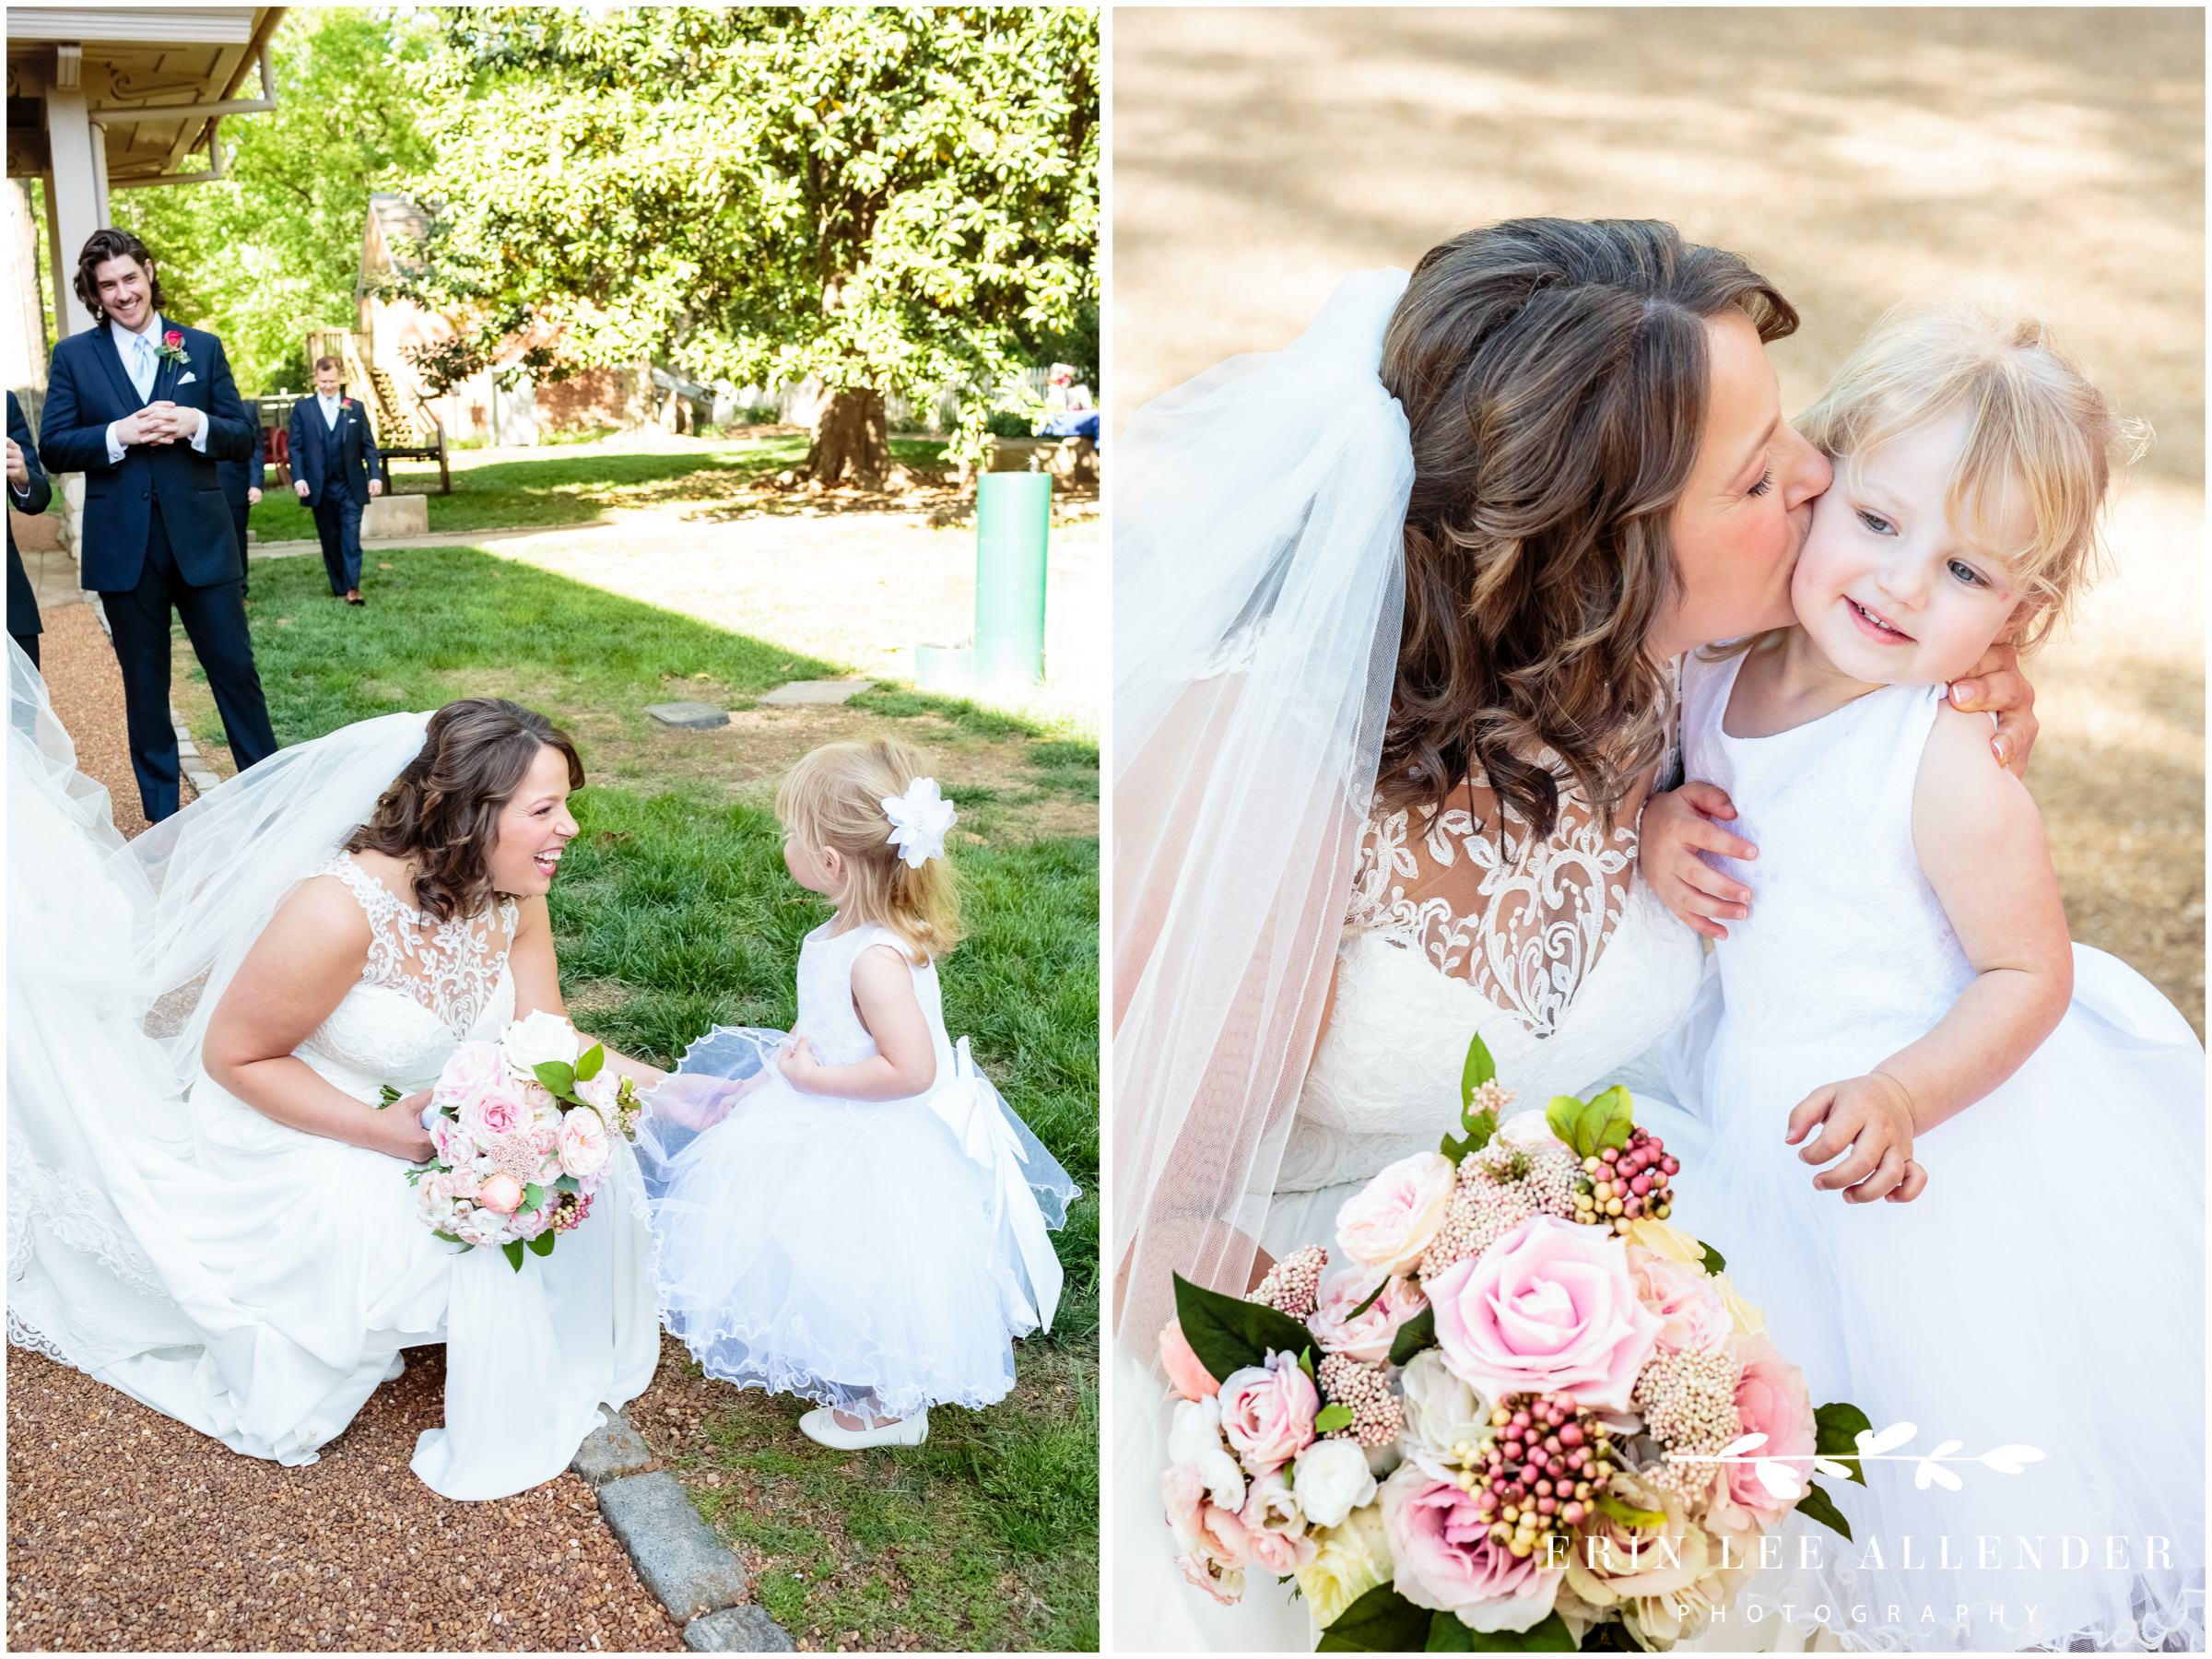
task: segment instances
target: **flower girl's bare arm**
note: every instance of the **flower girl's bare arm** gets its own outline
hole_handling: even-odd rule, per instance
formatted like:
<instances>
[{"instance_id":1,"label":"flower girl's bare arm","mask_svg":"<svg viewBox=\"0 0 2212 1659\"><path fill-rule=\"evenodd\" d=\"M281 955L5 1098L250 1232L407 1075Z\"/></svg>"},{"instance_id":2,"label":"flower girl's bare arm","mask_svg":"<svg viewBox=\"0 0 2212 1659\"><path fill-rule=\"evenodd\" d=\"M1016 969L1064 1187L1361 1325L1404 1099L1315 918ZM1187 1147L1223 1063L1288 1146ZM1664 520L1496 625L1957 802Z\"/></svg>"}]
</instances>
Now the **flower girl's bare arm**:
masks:
<instances>
[{"instance_id":1,"label":"flower girl's bare arm","mask_svg":"<svg viewBox=\"0 0 2212 1659\"><path fill-rule=\"evenodd\" d=\"M515 1018L520 1020L539 1010L569 1017L559 992L559 971L547 903L542 895L520 900L517 933L508 958L515 992ZM606 1045L605 1063L610 1076L629 1075L641 1090L653 1088L669 1075L653 1065L626 1056ZM585 1048L594 1040L583 1032Z\"/></svg>"},{"instance_id":2,"label":"flower girl's bare arm","mask_svg":"<svg viewBox=\"0 0 2212 1659\"><path fill-rule=\"evenodd\" d=\"M430 1155L430 1141L415 1114L379 1110L345 1093L315 1072L293 1053L326 1019L361 976L371 940L370 924L358 901L336 877L316 877L304 882L282 906L246 956L212 1016L203 1043L202 1063L213 1082L271 1119L294 1129L416 1162Z\"/></svg>"},{"instance_id":3,"label":"flower girl's bare arm","mask_svg":"<svg viewBox=\"0 0 2212 1659\"><path fill-rule=\"evenodd\" d=\"M1789 1121L1791 1143L1820 1122L1823 1134L1800 1154L1807 1162L1824 1162L1851 1147L1852 1157L1816 1179L1816 1186L1851 1188L1849 1198L1885 1195L1889 1171L1910 1157L1911 1140L1985 1097L2016 1071L2060 1022L2072 994L2072 956L2059 891L2039 816L2023 785L1990 756L1986 718L1945 709L1939 714L1917 772L1913 825L1916 855L1977 975L1929 1033L1880 1063L1869 1077L1825 1086L1798 1105ZM1876 1192L1858 1184L1871 1174Z\"/></svg>"},{"instance_id":4,"label":"flower girl's bare arm","mask_svg":"<svg viewBox=\"0 0 2212 1659\"><path fill-rule=\"evenodd\" d=\"M785 1077L800 1091L861 1100L895 1100L927 1092L936 1082L936 1060L931 1030L914 992L909 965L889 947L877 946L862 951L852 971L853 995L862 1024L877 1044L878 1055L849 1065L825 1066L815 1060L806 1037L795 1032L794 1048L778 1062Z\"/></svg>"}]
</instances>

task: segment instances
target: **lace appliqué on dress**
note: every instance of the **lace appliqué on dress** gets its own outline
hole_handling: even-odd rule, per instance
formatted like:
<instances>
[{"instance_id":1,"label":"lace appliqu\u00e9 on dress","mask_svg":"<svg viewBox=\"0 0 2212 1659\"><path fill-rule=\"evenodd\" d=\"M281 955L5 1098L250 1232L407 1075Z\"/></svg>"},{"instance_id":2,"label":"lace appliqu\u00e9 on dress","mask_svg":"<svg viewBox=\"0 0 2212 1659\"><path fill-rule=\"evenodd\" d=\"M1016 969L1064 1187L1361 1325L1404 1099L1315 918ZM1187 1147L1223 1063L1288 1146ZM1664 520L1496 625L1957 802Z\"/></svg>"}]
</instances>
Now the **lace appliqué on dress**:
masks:
<instances>
[{"instance_id":1,"label":"lace appliqu\u00e9 on dress","mask_svg":"<svg viewBox=\"0 0 2212 1659\"><path fill-rule=\"evenodd\" d=\"M1559 819L1551 837L1540 840L1477 778L1456 792L1450 806L1415 827L1412 810L1371 813L1364 827L1347 922L1347 930L1380 932L1422 952L1441 972L1464 980L1540 1038L1552 1034L1623 915L1637 850L1636 830L1625 819L1611 830L1563 782ZM1558 770L1557 757L1546 750L1541 762Z\"/></svg>"},{"instance_id":2,"label":"lace appliqu\u00e9 on dress","mask_svg":"<svg viewBox=\"0 0 2212 1659\"><path fill-rule=\"evenodd\" d=\"M496 993L517 927L520 908L512 897L503 897L489 910L440 923L399 900L358 865L349 853L341 852L315 873L337 877L348 886L367 914L372 934L361 982L388 988L420 1004L459 1037L465 1038Z\"/></svg>"}]
</instances>

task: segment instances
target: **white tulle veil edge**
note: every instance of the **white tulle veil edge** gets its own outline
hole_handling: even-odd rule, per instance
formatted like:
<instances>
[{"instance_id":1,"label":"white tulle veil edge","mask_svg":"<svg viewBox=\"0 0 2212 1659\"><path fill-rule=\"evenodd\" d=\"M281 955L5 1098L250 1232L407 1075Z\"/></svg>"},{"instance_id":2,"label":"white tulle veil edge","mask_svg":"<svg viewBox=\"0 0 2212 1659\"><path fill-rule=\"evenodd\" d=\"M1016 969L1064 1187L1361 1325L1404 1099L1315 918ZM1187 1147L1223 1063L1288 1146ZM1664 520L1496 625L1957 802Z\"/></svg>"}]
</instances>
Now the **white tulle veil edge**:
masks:
<instances>
[{"instance_id":1,"label":"white tulle veil edge","mask_svg":"<svg viewBox=\"0 0 2212 1659\"><path fill-rule=\"evenodd\" d=\"M1392 269L1347 277L1305 334L1280 353L1234 358L1143 407L1117 450L1114 492L1113 961L1112 1243L1120 1341L1143 1361L1172 1309L1171 1273L1232 1293L1243 1289L1322 1015L1379 759L1403 621L1403 521L1414 473L1406 418L1377 376L1383 336L1408 278Z\"/></svg>"}]
</instances>

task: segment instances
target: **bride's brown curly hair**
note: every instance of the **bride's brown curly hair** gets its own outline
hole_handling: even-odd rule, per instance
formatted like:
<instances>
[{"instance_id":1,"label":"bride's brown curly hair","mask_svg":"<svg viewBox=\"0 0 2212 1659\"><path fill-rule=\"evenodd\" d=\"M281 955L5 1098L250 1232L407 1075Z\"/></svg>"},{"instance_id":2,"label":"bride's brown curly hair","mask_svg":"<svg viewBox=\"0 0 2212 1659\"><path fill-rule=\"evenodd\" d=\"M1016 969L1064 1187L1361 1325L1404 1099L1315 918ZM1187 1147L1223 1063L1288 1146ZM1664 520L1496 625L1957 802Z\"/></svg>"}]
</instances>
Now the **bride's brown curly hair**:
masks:
<instances>
[{"instance_id":1,"label":"bride's brown curly hair","mask_svg":"<svg viewBox=\"0 0 2212 1659\"><path fill-rule=\"evenodd\" d=\"M1770 341L1794 333L1799 317L1775 287L1736 254L1688 243L1664 221L1526 218L1474 229L1431 250L1419 263L1386 333L1380 374L1408 419L1416 471L1406 521L1406 616L1378 787L1384 805L1436 812L1470 774L1484 776L1505 807L1547 837L1556 824L1561 779L1535 760L1541 747L1556 751L1581 794L1609 818L1634 776L1665 751L1670 697L1665 670L1647 658L1644 646L1682 581L1667 526L1696 459L1709 397L1706 320L1734 306Z\"/></svg>"},{"instance_id":2,"label":"bride's brown curly hair","mask_svg":"<svg viewBox=\"0 0 2212 1659\"><path fill-rule=\"evenodd\" d=\"M571 738L540 713L499 699L477 698L450 702L431 716L422 749L380 798L371 819L346 843L348 852L374 851L415 864L416 908L437 921L478 914L496 898L488 859L502 809L512 797L542 747L555 747L566 757L571 788L583 787L585 773Z\"/></svg>"}]
</instances>

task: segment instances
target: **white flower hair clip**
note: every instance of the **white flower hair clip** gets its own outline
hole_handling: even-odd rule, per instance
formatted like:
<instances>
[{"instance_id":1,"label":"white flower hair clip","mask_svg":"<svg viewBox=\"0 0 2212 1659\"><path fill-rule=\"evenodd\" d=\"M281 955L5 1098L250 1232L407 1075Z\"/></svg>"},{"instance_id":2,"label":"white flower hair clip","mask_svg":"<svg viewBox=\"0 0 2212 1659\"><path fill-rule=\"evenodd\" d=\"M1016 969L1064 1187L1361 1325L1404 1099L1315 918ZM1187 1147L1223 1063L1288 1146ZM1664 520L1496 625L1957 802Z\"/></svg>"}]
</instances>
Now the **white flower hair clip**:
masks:
<instances>
[{"instance_id":1,"label":"white flower hair clip","mask_svg":"<svg viewBox=\"0 0 2212 1659\"><path fill-rule=\"evenodd\" d=\"M888 841L899 849L899 856L911 867L919 869L928 859L946 855L945 836L958 818L953 804L944 799L935 779L924 777L912 780L902 796L881 798L880 805L894 828Z\"/></svg>"}]
</instances>

